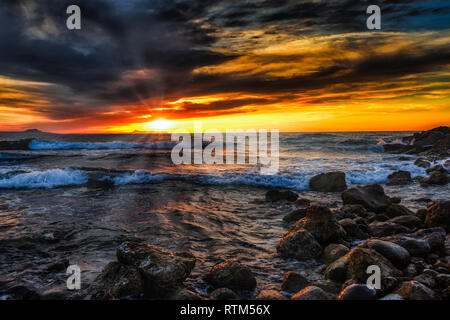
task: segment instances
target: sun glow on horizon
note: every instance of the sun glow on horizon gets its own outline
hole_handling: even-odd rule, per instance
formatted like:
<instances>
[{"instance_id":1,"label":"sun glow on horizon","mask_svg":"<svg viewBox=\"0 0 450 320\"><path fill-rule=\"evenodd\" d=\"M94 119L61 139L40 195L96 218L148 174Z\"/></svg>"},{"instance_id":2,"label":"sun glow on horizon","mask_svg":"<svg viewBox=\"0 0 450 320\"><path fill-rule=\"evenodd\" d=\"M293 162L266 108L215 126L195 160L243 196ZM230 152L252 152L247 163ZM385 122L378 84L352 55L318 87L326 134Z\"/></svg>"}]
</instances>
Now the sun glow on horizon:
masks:
<instances>
[{"instance_id":1,"label":"sun glow on horizon","mask_svg":"<svg viewBox=\"0 0 450 320\"><path fill-rule=\"evenodd\" d=\"M145 129L155 131L166 131L172 128L173 127L175 122L171 120L167 120L162 118L146 123L145 125Z\"/></svg>"}]
</instances>

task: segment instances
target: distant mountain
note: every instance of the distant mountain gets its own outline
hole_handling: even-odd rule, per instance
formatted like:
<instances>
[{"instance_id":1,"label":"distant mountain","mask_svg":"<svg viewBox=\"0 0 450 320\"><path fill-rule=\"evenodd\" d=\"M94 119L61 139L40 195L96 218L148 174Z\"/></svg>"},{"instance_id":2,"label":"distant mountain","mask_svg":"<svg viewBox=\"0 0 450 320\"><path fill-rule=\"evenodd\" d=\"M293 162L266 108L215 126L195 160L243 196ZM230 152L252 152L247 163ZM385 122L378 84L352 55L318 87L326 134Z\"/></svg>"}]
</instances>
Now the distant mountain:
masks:
<instances>
[{"instance_id":1,"label":"distant mountain","mask_svg":"<svg viewBox=\"0 0 450 320\"><path fill-rule=\"evenodd\" d=\"M28 129L22 132L26 133L44 133L44 132L37 129Z\"/></svg>"}]
</instances>

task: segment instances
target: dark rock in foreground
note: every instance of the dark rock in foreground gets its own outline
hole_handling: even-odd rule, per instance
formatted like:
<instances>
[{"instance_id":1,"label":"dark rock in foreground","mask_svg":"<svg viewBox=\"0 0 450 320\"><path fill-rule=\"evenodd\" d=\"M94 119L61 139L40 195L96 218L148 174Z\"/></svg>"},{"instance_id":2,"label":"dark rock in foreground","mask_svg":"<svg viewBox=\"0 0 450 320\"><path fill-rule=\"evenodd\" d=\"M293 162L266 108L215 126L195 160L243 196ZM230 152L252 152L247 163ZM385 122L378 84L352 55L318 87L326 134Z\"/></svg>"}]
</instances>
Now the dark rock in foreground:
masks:
<instances>
[{"instance_id":1,"label":"dark rock in foreground","mask_svg":"<svg viewBox=\"0 0 450 320\"><path fill-rule=\"evenodd\" d=\"M253 290L256 286L256 280L251 270L245 265L236 260L228 260L218 264L211 268L211 270L206 274L204 278L206 282L216 288L227 288L231 290Z\"/></svg>"},{"instance_id":2,"label":"dark rock in foreground","mask_svg":"<svg viewBox=\"0 0 450 320\"><path fill-rule=\"evenodd\" d=\"M345 288L340 294L338 298L340 300L372 300L376 299L376 290L370 288L366 285L360 284L354 284Z\"/></svg>"},{"instance_id":3,"label":"dark rock in foreground","mask_svg":"<svg viewBox=\"0 0 450 320\"><path fill-rule=\"evenodd\" d=\"M447 231L445 232L450 232L450 201L448 200L446 201L442 201L435 204L428 208L428 212L425 218L425 224L430 227L442 227Z\"/></svg>"},{"instance_id":4,"label":"dark rock in foreground","mask_svg":"<svg viewBox=\"0 0 450 320\"><path fill-rule=\"evenodd\" d=\"M293 258L299 260L306 260L320 257L322 253L322 248L318 242L314 238L311 233L304 229L299 230L293 230L286 233L279 241L277 245L277 250L280 255L284 257Z\"/></svg>"}]
</instances>

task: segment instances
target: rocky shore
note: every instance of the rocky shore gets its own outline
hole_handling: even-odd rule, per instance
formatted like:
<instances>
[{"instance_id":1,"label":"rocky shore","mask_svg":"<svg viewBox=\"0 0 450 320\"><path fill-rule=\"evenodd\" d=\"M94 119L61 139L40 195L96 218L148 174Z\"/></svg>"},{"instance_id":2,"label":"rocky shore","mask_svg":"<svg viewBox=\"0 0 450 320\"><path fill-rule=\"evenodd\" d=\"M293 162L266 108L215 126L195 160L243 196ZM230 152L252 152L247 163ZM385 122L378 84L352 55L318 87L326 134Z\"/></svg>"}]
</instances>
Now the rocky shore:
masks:
<instances>
[{"instance_id":1,"label":"rocky shore","mask_svg":"<svg viewBox=\"0 0 450 320\"><path fill-rule=\"evenodd\" d=\"M448 300L450 296L450 200L432 203L414 213L401 204L401 199L387 196L382 186L377 184L357 186L347 189L344 172L327 172L312 178L309 184L312 190L320 192L341 192L342 207L332 210L325 206L314 203L314 199L306 199L289 190L268 190L265 201L293 203L297 208L283 217L288 230L275 246L278 254L285 258L307 261L312 259L320 261L324 276L323 280L311 281L297 272L286 272L279 290L263 290L253 298L267 300L282 299L305 300ZM155 297L173 299L241 299L240 293L251 291L256 287L256 279L248 266L236 260L226 260L213 267L202 279L213 288L208 297L203 297L182 287L182 283L195 265L195 259L189 252L172 253L141 243L123 243L117 250L118 262L110 263L95 281L90 293L92 298ZM402 139L405 144L386 145L386 150L402 153L418 154L432 160L443 159L449 155L450 130L446 126ZM412 179L409 172L399 171L390 175L388 185L398 185L418 182L424 187L435 184L444 185L449 182L447 164L433 167L425 158L417 158L414 164L427 168L428 177ZM381 288L372 289L365 285L369 276L367 272L368 266L379 266L381 273ZM112 267L120 271L111 271Z\"/></svg>"},{"instance_id":2,"label":"rocky shore","mask_svg":"<svg viewBox=\"0 0 450 320\"><path fill-rule=\"evenodd\" d=\"M192 280L192 273L198 270L202 259L188 251L177 251L153 245L141 239L122 239L116 249L116 259L106 264L100 274L79 292L69 292L64 286L41 293L24 286L12 286L2 293L18 299L107 299L234 300L241 299L274 300L445 300L450 299L450 200L415 199L424 207L414 211L402 204L404 199L388 195L381 184L372 184L347 187L345 172L323 172L310 180L310 189L315 192L315 196L306 197L291 190L268 190L261 202L284 212L279 220L285 230L277 233L278 242L271 247L284 261L293 260L302 263L312 263L320 276L313 279L295 269L286 272L278 288L257 290L258 278L254 269L241 259L217 259L218 263ZM403 139L403 144L385 144L385 152L416 154L409 160L419 167L426 168L427 177L412 177L409 171L397 171L392 173L386 186L392 187L416 184L418 188L442 187L449 183L449 162L444 160L449 154L449 128L441 127ZM381 288L372 290L366 285L369 275L367 271L370 266L378 266L381 273ZM49 271L63 272L69 264L69 260L62 260L49 267ZM336 194L340 199L339 204L327 205L320 194ZM199 282L208 289L204 292L198 292L186 284L187 280ZM49 237L48 242L57 241Z\"/></svg>"}]
</instances>

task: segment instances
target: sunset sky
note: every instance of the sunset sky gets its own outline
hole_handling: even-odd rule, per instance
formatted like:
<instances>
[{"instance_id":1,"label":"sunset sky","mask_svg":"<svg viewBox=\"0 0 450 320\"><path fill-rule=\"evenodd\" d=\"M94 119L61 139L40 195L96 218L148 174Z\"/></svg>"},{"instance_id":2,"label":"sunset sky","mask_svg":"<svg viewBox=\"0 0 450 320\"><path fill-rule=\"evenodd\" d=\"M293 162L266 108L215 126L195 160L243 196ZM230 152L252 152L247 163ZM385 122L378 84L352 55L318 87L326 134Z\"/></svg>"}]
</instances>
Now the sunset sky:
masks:
<instances>
[{"instance_id":1,"label":"sunset sky","mask_svg":"<svg viewBox=\"0 0 450 320\"><path fill-rule=\"evenodd\" d=\"M192 128L192 120L202 120L204 129L233 129L264 128L285 131L361 131L384 130L424 130L440 125L450 125L450 1L378 0L258 0L146 0L84 0L0 0L0 131L14 131L32 128L54 132L124 132ZM366 29L366 7L371 4L380 5L382 13L382 30L372 31ZM66 8L73 3L81 6L82 30L66 29Z\"/></svg>"}]
</instances>

